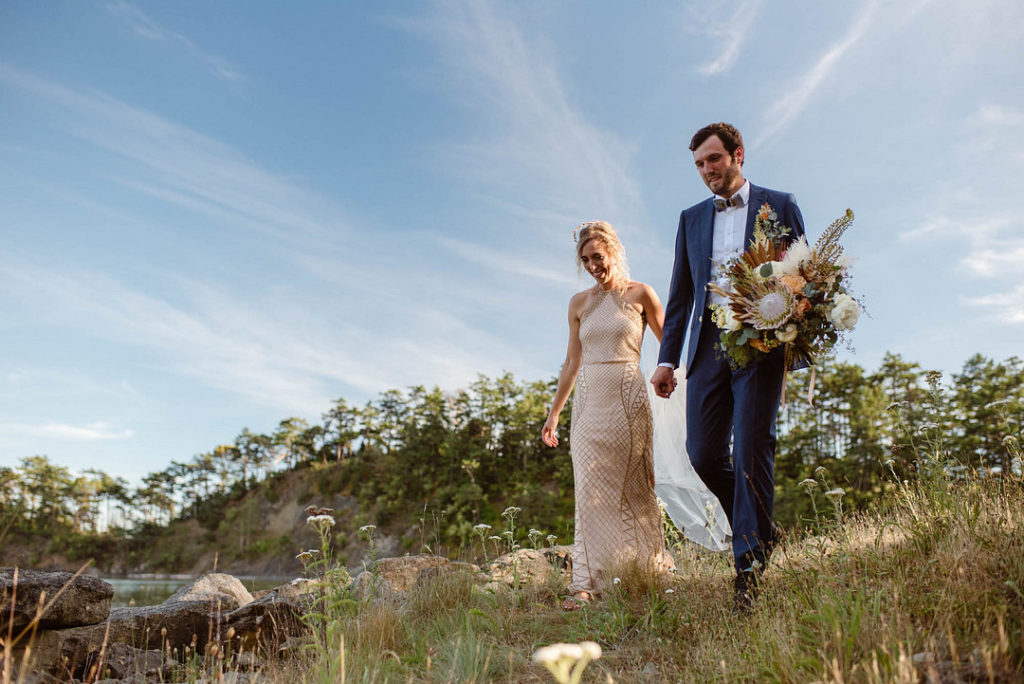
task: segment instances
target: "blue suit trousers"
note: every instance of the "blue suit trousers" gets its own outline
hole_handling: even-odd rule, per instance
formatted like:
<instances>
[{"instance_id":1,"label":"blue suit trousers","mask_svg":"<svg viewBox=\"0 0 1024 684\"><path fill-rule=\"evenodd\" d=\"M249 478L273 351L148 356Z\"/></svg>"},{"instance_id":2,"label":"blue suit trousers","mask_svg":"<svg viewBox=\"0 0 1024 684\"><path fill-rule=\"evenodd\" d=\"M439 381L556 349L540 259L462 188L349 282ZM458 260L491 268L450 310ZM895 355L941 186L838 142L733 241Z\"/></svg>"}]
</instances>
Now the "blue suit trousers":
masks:
<instances>
[{"instance_id":1,"label":"blue suit trousers","mask_svg":"<svg viewBox=\"0 0 1024 684\"><path fill-rule=\"evenodd\" d=\"M703 324L686 387L687 413L687 450L695 471L721 503L733 530L733 549L737 573L748 570L757 562L765 564L772 535L772 518L774 495L774 458L777 439L776 418L780 402L785 368L782 347L774 350L759 362L733 370L721 350L715 350L719 332L714 324ZM706 321L710 322L711 311L705 310Z\"/></svg>"}]
</instances>

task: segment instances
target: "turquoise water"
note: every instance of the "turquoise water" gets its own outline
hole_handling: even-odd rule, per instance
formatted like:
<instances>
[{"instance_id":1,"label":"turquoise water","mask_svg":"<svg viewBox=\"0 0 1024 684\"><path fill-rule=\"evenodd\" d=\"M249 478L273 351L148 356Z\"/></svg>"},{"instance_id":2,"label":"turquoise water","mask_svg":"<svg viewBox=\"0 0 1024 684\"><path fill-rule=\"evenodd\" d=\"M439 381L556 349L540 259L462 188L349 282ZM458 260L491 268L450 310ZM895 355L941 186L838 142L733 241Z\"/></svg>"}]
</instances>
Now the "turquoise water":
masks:
<instances>
[{"instance_id":1,"label":"turquoise water","mask_svg":"<svg viewBox=\"0 0 1024 684\"><path fill-rule=\"evenodd\" d=\"M196 578L192 577L178 576L174 577L116 578L101 578L115 587L111 607L140 606L157 605L165 600L178 589L193 582ZM271 589L287 582L292 578L270 577L258 577L248 578L238 577L250 592Z\"/></svg>"}]
</instances>

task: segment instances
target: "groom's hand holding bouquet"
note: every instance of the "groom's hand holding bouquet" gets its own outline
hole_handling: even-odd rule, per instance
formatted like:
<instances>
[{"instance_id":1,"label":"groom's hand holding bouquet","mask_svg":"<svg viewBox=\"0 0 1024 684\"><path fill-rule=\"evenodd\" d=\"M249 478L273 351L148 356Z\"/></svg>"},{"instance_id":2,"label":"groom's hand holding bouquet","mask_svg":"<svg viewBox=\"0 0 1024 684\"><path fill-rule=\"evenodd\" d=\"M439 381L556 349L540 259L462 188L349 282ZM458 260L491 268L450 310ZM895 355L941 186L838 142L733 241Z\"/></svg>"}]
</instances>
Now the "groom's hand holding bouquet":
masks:
<instances>
[{"instance_id":1,"label":"groom's hand holding bouquet","mask_svg":"<svg viewBox=\"0 0 1024 684\"><path fill-rule=\"evenodd\" d=\"M827 353L846 332L854 327L861 313L861 307L847 290L850 259L844 255L839 239L854 220L852 210L832 223L811 249L803 236L787 245L786 237L791 229L780 224L773 209L765 202L756 216L753 239L748 250L725 265L727 288L713 282L708 285L709 290L725 298L726 304L711 305L715 323L720 329L720 346L734 368L745 366L780 346L785 346L786 368L814 365L816 359Z\"/></svg>"}]
</instances>

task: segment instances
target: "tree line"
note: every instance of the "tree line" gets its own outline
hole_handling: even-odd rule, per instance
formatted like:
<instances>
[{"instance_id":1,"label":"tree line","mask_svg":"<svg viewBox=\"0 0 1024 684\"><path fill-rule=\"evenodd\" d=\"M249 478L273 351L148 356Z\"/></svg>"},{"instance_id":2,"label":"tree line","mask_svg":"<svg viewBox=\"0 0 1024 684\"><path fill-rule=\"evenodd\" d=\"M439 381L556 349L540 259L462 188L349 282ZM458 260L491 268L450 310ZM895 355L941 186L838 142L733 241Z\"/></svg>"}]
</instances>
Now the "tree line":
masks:
<instances>
[{"instance_id":1,"label":"tree line","mask_svg":"<svg viewBox=\"0 0 1024 684\"><path fill-rule=\"evenodd\" d=\"M18 467L0 467L0 536L18 533L80 543L97 538L138 538L175 520L194 518L210 527L223 518L224 507L256 488L266 488L291 469L316 468L318 494L344 493L355 498L367 518L382 527L405 525L429 511L437 516L439 541L453 546L468 543L476 523L498 526L505 506L519 506L527 525L543 525L566 543L572 536L573 511L569 411L563 412L559 448L545 448L539 438L557 380L525 382L506 374L496 378L480 377L467 388L450 393L417 385L405 391L390 390L359 406L338 398L315 425L296 417L284 419L268 435L243 429L234 440L145 476L137 486L95 468L76 474L40 455L24 457ZM1024 364L1016 356L999 363L977 354L948 380L890 353L872 373L855 364L825 361L816 371L812 404L807 398L812 373L803 371L788 374L785 407L780 410L776 465L776 519L787 526L811 522L815 493L798 486L821 466L826 480L845 490L844 505L857 509L882 501L893 481L915 470L922 445L941 450L963 469L992 475L1020 468L1012 459L1012 439L1020 443L1024 408Z\"/></svg>"}]
</instances>

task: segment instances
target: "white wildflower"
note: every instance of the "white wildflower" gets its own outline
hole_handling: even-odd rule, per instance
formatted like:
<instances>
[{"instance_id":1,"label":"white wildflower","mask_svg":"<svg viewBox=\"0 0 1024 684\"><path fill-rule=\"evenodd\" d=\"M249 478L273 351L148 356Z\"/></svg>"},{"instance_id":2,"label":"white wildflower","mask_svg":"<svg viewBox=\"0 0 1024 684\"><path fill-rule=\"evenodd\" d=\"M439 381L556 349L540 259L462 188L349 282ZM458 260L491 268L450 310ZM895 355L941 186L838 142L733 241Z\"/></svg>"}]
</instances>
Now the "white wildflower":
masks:
<instances>
[{"instance_id":1,"label":"white wildflower","mask_svg":"<svg viewBox=\"0 0 1024 684\"><path fill-rule=\"evenodd\" d=\"M521 512L521 508L514 506L509 506L503 511L501 515L506 518L514 517Z\"/></svg>"},{"instance_id":2,"label":"white wildflower","mask_svg":"<svg viewBox=\"0 0 1024 684\"><path fill-rule=\"evenodd\" d=\"M806 478L800 482L798 486L803 487L809 489L813 488L817 486L817 481L811 478Z\"/></svg>"},{"instance_id":3,"label":"white wildflower","mask_svg":"<svg viewBox=\"0 0 1024 684\"><path fill-rule=\"evenodd\" d=\"M613 583L614 585L618 585L621 583L621 579L618 577L614 577L613 579Z\"/></svg>"},{"instance_id":4,"label":"white wildflower","mask_svg":"<svg viewBox=\"0 0 1024 684\"><path fill-rule=\"evenodd\" d=\"M825 492L825 496L834 499L839 499L845 495L845 490L839 487L832 489Z\"/></svg>"},{"instance_id":5,"label":"white wildflower","mask_svg":"<svg viewBox=\"0 0 1024 684\"><path fill-rule=\"evenodd\" d=\"M675 592L675 590L671 588L667 588L665 591L665 594L674 594Z\"/></svg>"},{"instance_id":6,"label":"white wildflower","mask_svg":"<svg viewBox=\"0 0 1024 684\"><path fill-rule=\"evenodd\" d=\"M336 522L332 515L320 514L322 515L317 515L309 516L306 521L311 526L317 526L326 525L329 527L335 526Z\"/></svg>"},{"instance_id":7,"label":"white wildflower","mask_svg":"<svg viewBox=\"0 0 1024 684\"><path fill-rule=\"evenodd\" d=\"M359 532L364 535L371 535L375 531L377 526L373 524L368 524L360 527Z\"/></svg>"},{"instance_id":8,"label":"white wildflower","mask_svg":"<svg viewBox=\"0 0 1024 684\"><path fill-rule=\"evenodd\" d=\"M485 524L481 523L474 526L474 530L479 534L483 534L492 529L490 525Z\"/></svg>"},{"instance_id":9,"label":"white wildflower","mask_svg":"<svg viewBox=\"0 0 1024 684\"><path fill-rule=\"evenodd\" d=\"M548 669L560 684L578 683L582 677L583 670L590 661L601 657L601 647L594 642L586 641L579 644L571 644L559 643L537 649L532 657L533 661L541 664Z\"/></svg>"}]
</instances>

